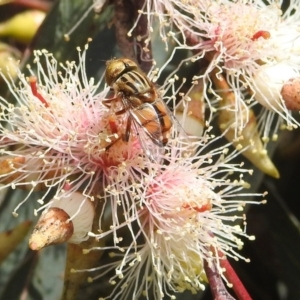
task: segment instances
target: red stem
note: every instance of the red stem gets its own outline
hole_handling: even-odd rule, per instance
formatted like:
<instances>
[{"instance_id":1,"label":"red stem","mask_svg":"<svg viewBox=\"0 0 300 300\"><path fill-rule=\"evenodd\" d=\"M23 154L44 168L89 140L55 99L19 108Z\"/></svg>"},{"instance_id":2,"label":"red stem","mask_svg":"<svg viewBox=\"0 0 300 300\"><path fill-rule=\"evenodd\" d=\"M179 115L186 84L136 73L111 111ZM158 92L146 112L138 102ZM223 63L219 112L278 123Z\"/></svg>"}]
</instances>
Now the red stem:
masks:
<instances>
[{"instance_id":1,"label":"red stem","mask_svg":"<svg viewBox=\"0 0 300 300\"><path fill-rule=\"evenodd\" d=\"M229 262L224 255L225 254L219 252L220 258L219 263L220 261L220 266L225 269L224 275L228 281L229 282L233 285L233 289L238 299L243 300L252 300L251 296L249 294L241 281L232 267Z\"/></svg>"},{"instance_id":2,"label":"red stem","mask_svg":"<svg viewBox=\"0 0 300 300\"><path fill-rule=\"evenodd\" d=\"M234 300L234 299L229 293L226 288L222 279L220 273L217 269L216 265L214 264L213 263L210 267L207 262L208 261L204 261L204 266L205 272L209 282L209 284L214 300Z\"/></svg>"}]
</instances>

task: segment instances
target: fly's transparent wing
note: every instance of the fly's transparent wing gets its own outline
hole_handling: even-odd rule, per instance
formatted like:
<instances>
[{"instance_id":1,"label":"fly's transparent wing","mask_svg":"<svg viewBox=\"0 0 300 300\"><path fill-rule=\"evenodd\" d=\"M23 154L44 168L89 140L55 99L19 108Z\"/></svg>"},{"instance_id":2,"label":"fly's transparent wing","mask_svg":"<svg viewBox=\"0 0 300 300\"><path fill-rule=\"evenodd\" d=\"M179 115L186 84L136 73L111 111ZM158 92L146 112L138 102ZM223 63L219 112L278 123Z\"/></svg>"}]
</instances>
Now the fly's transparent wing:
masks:
<instances>
[{"instance_id":1,"label":"fly's transparent wing","mask_svg":"<svg viewBox=\"0 0 300 300\"><path fill-rule=\"evenodd\" d=\"M145 103L139 107L129 110L130 116L132 119L134 130L140 142L142 148L144 149L145 153L151 160L156 161L163 155L164 151L164 145L163 141L164 139L163 128L161 122L160 117L157 111L153 105L149 103Z\"/></svg>"},{"instance_id":2,"label":"fly's transparent wing","mask_svg":"<svg viewBox=\"0 0 300 300\"><path fill-rule=\"evenodd\" d=\"M144 150L147 156L153 161L159 161L159 156L161 159L166 150L165 146L167 146L170 155L184 155L189 151L192 144L189 137L184 130L177 119L162 100L159 99L152 103L145 103L138 107L129 109L130 118L132 119L132 123L135 132L138 137L141 146ZM173 144L177 147L172 147ZM177 151L183 152L181 154Z\"/></svg>"}]
</instances>

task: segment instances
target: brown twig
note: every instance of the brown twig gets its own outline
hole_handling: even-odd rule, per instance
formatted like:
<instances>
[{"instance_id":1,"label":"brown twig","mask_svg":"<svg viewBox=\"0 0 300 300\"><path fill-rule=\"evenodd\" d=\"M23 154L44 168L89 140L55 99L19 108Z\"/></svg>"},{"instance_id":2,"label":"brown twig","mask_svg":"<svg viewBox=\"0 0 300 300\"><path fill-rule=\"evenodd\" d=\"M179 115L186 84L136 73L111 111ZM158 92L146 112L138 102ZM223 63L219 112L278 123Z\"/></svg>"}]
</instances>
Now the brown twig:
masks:
<instances>
[{"instance_id":1,"label":"brown twig","mask_svg":"<svg viewBox=\"0 0 300 300\"><path fill-rule=\"evenodd\" d=\"M137 25L134 32L135 33L136 49L136 54L138 62L142 70L146 73L148 73L152 67L153 63L152 50L151 41L149 35L149 27L148 20L146 15L142 14L138 17L138 11L142 10L144 6L145 2L145 0L136 0L134 3L135 6L136 18L140 17L139 18Z\"/></svg>"},{"instance_id":2,"label":"brown twig","mask_svg":"<svg viewBox=\"0 0 300 300\"><path fill-rule=\"evenodd\" d=\"M229 293L224 285L224 283L218 270L216 266L214 265L209 266L207 262L208 261L204 261L204 267L209 283L210 288L213 295L214 300L234 300L234 299Z\"/></svg>"},{"instance_id":3,"label":"brown twig","mask_svg":"<svg viewBox=\"0 0 300 300\"><path fill-rule=\"evenodd\" d=\"M128 36L129 31L133 25L132 21L134 17L134 6L130 0L114 0L114 9L115 13L114 18L115 32L118 45L122 53L125 57L136 61L136 58L134 49L134 45L132 37Z\"/></svg>"}]
</instances>

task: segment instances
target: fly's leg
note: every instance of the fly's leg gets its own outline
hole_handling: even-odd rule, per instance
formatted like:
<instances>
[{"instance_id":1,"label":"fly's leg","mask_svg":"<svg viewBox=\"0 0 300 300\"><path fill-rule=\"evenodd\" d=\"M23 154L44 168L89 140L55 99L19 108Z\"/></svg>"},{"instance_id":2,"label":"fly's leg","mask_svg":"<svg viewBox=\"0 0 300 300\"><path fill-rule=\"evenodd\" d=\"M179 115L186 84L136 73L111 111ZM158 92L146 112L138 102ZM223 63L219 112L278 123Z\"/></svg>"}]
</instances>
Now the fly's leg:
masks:
<instances>
[{"instance_id":1,"label":"fly's leg","mask_svg":"<svg viewBox=\"0 0 300 300\"><path fill-rule=\"evenodd\" d=\"M107 99L102 100L103 105L108 108L111 109L113 104L120 101L120 98L118 97L113 97L115 98ZM117 111L113 113L116 115L120 115L125 113L127 109L125 108L124 108Z\"/></svg>"},{"instance_id":2,"label":"fly's leg","mask_svg":"<svg viewBox=\"0 0 300 300\"><path fill-rule=\"evenodd\" d=\"M115 98L107 99L102 100L103 105L110 109L112 105L113 102L119 101L118 98L119 97L113 97Z\"/></svg>"},{"instance_id":3,"label":"fly's leg","mask_svg":"<svg viewBox=\"0 0 300 300\"><path fill-rule=\"evenodd\" d=\"M110 129L111 132L116 135L116 137L105 149L105 151L107 151L119 140L120 140L121 137L119 137L118 132L119 132L117 122L116 124L116 119L114 115L110 115L108 118L108 125Z\"/></svg>"},{"instance_id":4,"label":"fly's leg","mask_svg":"<svg viewBox=\"0 0 300 300\"><path fill-rule=\"evenodd\" d=\"M115 120L115 116L119 116L122 115L128 111L128 108L124 107L126 108L122 108L119 110L114 112L114 114L109 117L108 122L109 120L109 125L111 129L112 133L114 133L118 134L119 131ZM130 116L128 116L125 132L126 133L122 135L122 139L124 142L128 142L130 137L131 126L132 120ZM120 96L121 98L120 94L119 96L110 99L106 99L102 100L102 102L107 108L112 109L113 109L113 105L120 101ZM112 144L113 144L121 138L117 138ZM110 144L106 149L106 150L110 148L111 146Z\"/></svg>"},{"instance_id":5,"label":"fly's leg","mask_svg":"<svg viewBox=\"0 0 300 300\"><path fill-rule=\"evenodd\" d=\"M105 148L105 151L107 151L116 143L122 138L122 141L127 143L128 142L130 137L131 129L132 118L129 116L127 120L127 122L125 132L122 136L123 137L117 137L110 145ZM109 125L112 131L112 132L117 133L118 130L116 125L114 119L109 119Z\"/></svg>"},{"instance_id":6,"label":"fly's leg","mask_svg":"<svg viewBox=\"0 0 300 300\"><path fill-rule=\"evenodd\" d=\"M119 132L118 127L116 121L116 119L114 115L110 115L108 118L108 124L110 128L110 131L114 134L118 134L118 130Z\"/></svg>"},{"instance_id":7,"label":"fly's leg","mask_svg":"<svg viewBox=\"0 0 300 300\"><path fill-rule=\"evenodd\" d=\"M131 127L132 120L131 116L128 116L126 127L125 134L123 136L123 141L128 142L130 137Z\"/></svg>"}]
</instances>

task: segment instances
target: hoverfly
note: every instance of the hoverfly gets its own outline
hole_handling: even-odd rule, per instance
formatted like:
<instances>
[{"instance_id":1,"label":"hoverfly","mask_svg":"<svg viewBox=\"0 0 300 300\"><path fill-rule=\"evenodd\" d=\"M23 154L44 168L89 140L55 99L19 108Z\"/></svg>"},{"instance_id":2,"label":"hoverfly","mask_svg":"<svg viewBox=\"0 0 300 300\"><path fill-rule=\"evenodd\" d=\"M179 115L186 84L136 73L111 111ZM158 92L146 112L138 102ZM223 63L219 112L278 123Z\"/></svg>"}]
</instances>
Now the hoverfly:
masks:
<instances>
[{"instance_id":1,"label":"hoverfly","mask_svg":"<svg viewBox=\"0 0 300 300\"><path fill-rule=\"evenodd\" d=\"M107 62L105 76L106 82L115 93L115 98L103 100L103 104L109 108L113 102L120 102L121 109L115 112L116 116L128 112L128 117L125 132L123 139L128 143L133 125L140 141L141 145L145 149L147 155L153 158L153 147L149 146L149 141L145 141L145 137L149 139L156 146L163 148L168 142L173 123L173 117L168 108L160 96L154 84L148 78L138 67L136 63L129 59L125 58L111 60ZM142 132L137 129L142 128Z\"/></svg>"}]
</instances>

